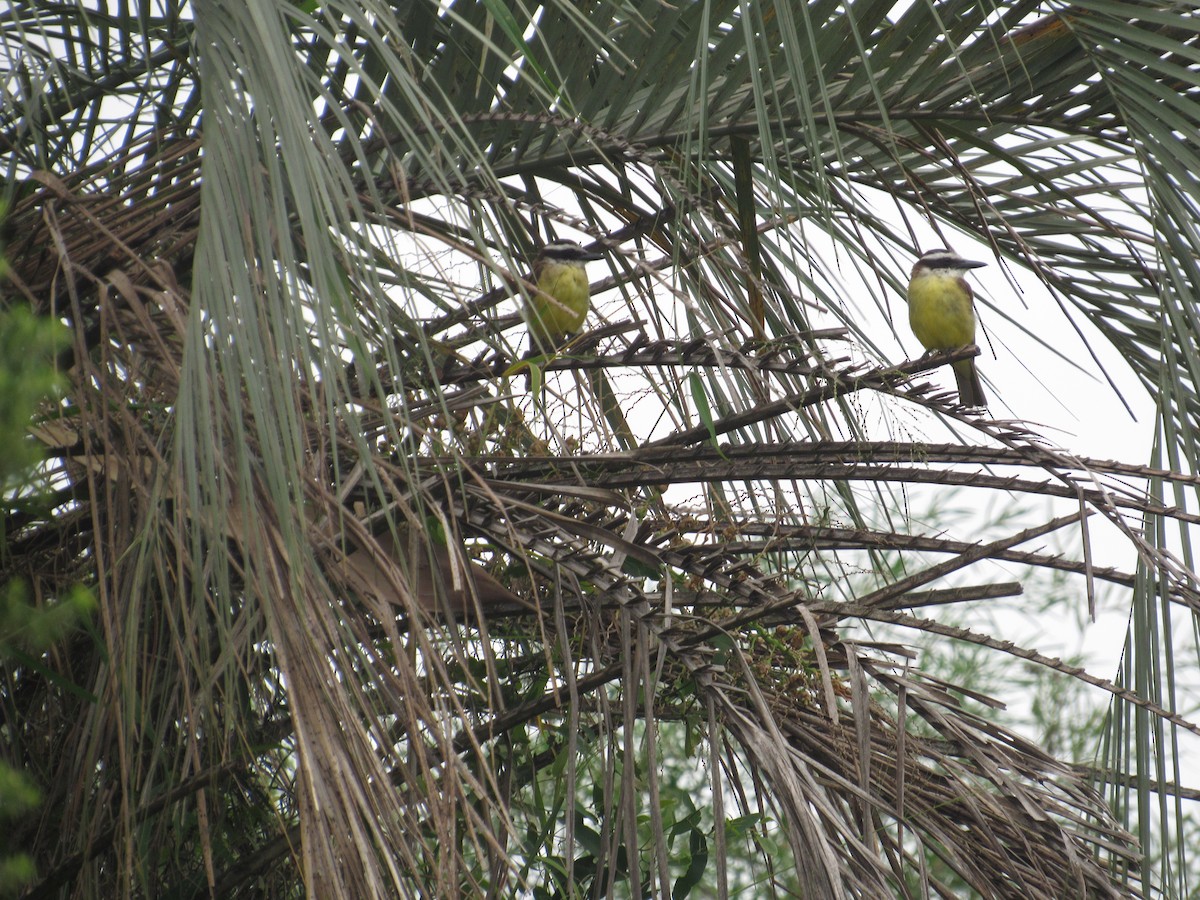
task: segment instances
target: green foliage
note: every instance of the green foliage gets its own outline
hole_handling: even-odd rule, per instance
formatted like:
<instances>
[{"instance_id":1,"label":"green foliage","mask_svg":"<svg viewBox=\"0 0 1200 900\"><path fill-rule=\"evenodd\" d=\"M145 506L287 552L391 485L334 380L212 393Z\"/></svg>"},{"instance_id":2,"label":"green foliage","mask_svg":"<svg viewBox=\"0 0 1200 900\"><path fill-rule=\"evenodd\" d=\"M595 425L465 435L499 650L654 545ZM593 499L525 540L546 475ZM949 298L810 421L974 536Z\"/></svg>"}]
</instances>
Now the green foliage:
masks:
<instances>
[{"instance_id":1,"label":"green foliage","mask_svg":"<svg viewBox=\"0 0 1200 900\"><path fill-rule=\"evenodd\" d=\"M54 366L54 355L63 344L65 328L58 322L38 318L24 307L0 310L0 487L8 508L20 495L22 507L30 506L26 485L39 458L37 449L26 430L40 405L63 383ZM0 586L0 669L20 666L28 671L41 668L40 653L60 640L84 619L94 604L89 592L81 586L48 604L35 605L25 584L17 580ZM42 796L36 785L20 771L0 761L0 829L11 825L13 820L37 806ZM26 853L13 853L0 859L0 896L13 895L37 875L32 858Z\"/></svg>"},{"instance_id":2,"label":"green foliage","mask_svg":"<svg viewBox=\"0 0 1200 900\"><path fill-rule=\"evenodd\" d=\"M57 321L36 316L26 307L17 305L0 311L0 485L10 490L14 479L24 479L39 458L37 447L25 430L40 403L63 385L63 379L54 366L54 356L66 341L65 327Z\"/></svg>"},{"instance_id":3,"label":"green foliage","mask_svg":"<svg viewBox=\"0 0 1200 900\"><path fill-rule=\"evenodd\" d=\"M29 597L27 588L21 581L11 581L0 590L0 658L18 658L29 665L33 655L56 643L73 630L94 606L94 599L86 588L79 586L50 605L42 607L36 606Z\"/></svg>"}]
</instances>

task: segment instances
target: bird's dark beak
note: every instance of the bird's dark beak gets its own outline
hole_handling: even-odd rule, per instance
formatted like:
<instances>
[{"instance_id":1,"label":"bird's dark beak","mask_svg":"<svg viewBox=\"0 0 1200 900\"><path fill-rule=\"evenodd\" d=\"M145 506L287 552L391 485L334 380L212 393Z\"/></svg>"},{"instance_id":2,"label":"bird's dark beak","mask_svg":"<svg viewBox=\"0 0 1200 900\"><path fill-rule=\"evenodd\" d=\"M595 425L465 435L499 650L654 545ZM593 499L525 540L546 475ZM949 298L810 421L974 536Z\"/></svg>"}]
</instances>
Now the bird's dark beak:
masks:
<instances>
[{"instance_id":1,"label":"bird's dark beak","mask_svg":"<svg viewBox=\"0 0 1200 900\"><path fill-rule=\"evenodd\" d=\"M581 259L588 261L596 261L604 258L604 254L600 252L592 251L584 249Z\"/></svg>"},{"instance_id":2,"label":"bird's dark beak","mask_svg":"<svg viewBox=\"0 0 1200 900\"><path fill-rule=\"evenodd\" d=\"M976 268L988 265L986 262L962 260L961 265L964 268Z\"/></svg>"}]
</instances>

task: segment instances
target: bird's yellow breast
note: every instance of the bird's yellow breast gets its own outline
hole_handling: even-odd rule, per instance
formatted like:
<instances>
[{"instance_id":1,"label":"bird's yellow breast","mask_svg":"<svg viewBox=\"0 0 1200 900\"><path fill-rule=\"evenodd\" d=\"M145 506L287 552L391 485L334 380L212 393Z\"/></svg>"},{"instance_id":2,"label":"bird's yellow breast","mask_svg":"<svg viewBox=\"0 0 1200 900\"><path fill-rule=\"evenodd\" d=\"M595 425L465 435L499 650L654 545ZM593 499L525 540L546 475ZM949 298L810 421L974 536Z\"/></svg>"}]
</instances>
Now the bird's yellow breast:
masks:
<instances>
[{"instance_id":1,"label":"bird's yellow breast","mask_svg":"<svg viewBox=\"0 0 1200 900\"><path fill-rule=\"evenodd\" d=\"M537 281L538 288L550 297L535 294L531 299L531 325L539 335L554 342L576 331L582 326L589 310L589 283L583 266L551 262L545 265Z\"/></svg>"},{"instance_id":2,"label":"bird's yellow breast","mask_svg":"<svg viewBox=\"0 0 1200 900\"><path fill-rule=\"evenodd\" d=\"M913 333L927 350L951 349L973 344L975 340L976 322L970 290L958 277L926 274L914 278L908 286L909 321Z\"/></svg>"}]
</instances>

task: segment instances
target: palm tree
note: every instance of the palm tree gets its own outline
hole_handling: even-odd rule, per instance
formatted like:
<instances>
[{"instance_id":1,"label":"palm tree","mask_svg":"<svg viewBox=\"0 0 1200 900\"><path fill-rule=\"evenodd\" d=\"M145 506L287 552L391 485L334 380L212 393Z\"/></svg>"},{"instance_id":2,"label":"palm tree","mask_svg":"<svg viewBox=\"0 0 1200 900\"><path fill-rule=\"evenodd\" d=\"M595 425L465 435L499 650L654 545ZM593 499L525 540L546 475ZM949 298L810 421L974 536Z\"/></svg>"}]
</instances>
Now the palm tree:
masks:
<instances>
[{"instance_id":1,"label":"palm tree","mask_svg":"<svg viewBox=\"0 0 1200 900\"><path fill-rule=\"evenodd\" d=\"M8 102L0 119L11 274L3 298L72 325L65 397L36 421L50 512L8 516L3 579L26 578L44 606L82 581L99 601L94 625L36 658L5 657L3 758L42 786L43 803L12 832L39 867L28 896L723 896L741 889L806 896L1184 896L1190 887L1179 733L1198 729L1175 677L1169 623L1200 610L1188 541L1199 406L1193 285L1200 282L1197 30L1182 4L1087 0L1036 19L1037 4L706 3L428 2L85 3L14 3L2 18ZM880 314L896 306L918 226L982 236L995 256L1040 278L1072 321L1090 321L1157 401L1159 436L1150 465L1094 461L1057 448L1031 427L961 408L931 382L970 348L890 365ZM1093 766L1064 763L980 712L996 700L936 678L907 649L922 632L1026 660L1112 697ZM1122 672L1113 681L942 618L938 610L1021 590L993 578L987 562L1070 573L1084 604L1109 582L1132 611ZM531 356L519 310L535 248L559 237L604 251L591 269L596 310L583 334L556 353ZM954 487L1057 501L1042 521L986 536L928 531L904 515L907 492ZM1108 521L1138 554L1135 572L1039 550L1043 537ZM943 439L897 439L914 420Z\"/></svg>"}]
</instances>

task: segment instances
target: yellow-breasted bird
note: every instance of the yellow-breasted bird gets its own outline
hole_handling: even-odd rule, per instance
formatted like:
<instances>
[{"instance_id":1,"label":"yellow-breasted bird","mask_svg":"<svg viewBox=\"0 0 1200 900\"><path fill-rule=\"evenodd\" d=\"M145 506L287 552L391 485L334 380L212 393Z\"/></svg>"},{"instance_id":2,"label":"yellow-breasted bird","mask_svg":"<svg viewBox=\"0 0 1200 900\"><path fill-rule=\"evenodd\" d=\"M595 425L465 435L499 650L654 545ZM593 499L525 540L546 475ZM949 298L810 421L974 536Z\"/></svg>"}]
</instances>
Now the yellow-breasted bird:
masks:
<instances>
[{"instance_id":1,"label":"yellow-breasted bird","mask_svg":"<svg viewBox=\"0 0 1200 900\"><path fill-rule=\"evenodd\" d=\"M924 252L914 266L907 290L910 326L915 336L928 351L954 349L975 344L976 322L972 291L962 274L968 269L984 266L986 263L963 259L950 250L943 248ZM974 359L968 359L953 364L961 404L970 407L984 407L986 402Z\"/></svg>"},{"instance_id":2,"label":"yellow-breasted bird","mask_svg":"<svg viewBox=\"0 0 1200 900\"><path fill-rule=\"evenodd\" d=\"M582 327L590 308L590 288L585 269L585 262L602 259L602 254L586 250L574 241L557 240L545 245L539 252L533 264L533 279L539 291L530 297L527 303L526 315L535 348L545 352L554 350L569 336Z\"/></svg>"},{"instance_id":3,"label":"yellow-breasted bird","mask_svg":"<svg viewBox=\"0 0 1200 900\"><path fill-rule=\"evenodd\" d=\"M535 259L533 267L533 280L539 290L528 299L526 314L531 340L530 356L555 351L572 334L582 327L590 308L590 287L585 268L586 262L602 259L603 254L587 250L574 241L556 240L544 246ZM601 370L591 370L586 373L587 381L615 435L624 449L629 450L637 445L620 406L617 396Z\"/></svg>"}]
</instances>

